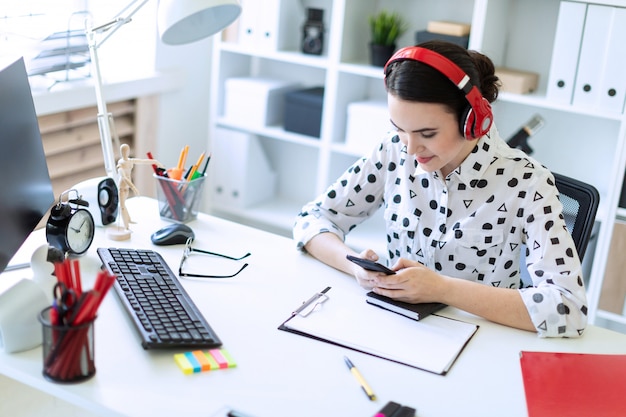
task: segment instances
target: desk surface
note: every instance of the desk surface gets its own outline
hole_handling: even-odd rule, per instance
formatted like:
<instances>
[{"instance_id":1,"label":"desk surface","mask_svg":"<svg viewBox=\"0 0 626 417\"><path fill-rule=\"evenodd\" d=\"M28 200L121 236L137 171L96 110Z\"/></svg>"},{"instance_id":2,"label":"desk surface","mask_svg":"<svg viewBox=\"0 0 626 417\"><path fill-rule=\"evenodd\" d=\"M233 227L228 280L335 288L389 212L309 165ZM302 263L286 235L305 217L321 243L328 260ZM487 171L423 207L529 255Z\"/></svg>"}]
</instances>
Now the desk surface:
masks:
<instances>
[{"instance_id":1,"label":"desk surface","mask_svg":"<svg viewBox=\"0 0 626 417\"><path fill-rule=\"evenodd\" d=\"M171 352L143 350L114 292L107 296L100 309L95 329L97 375L88 381L72 385L53 384L42 377L41 347L15 354L0 353L0 373L101 415L146 416L177 415L215 417L224 415L221 410L231 407L252 417L372 416L390 400L417 408L419 416L527 416L519 362L520 350L598 353L626 353L626 335L591 326L581 339L541 339L534 334L497 325L449 307L441 314L480 324L480 328L447 375L441 376L276 329L299 304L326 286L358 292L363 291L352 278L296 251L290 239L201 214L197 220L189 224L196 233L195 247L233 255L249 251L248 267L234 279L181 279L183 284L237 363L237 368L189 375L184 375L175 364ZM90 278L101 263L95 251L97 247L129 247L154 249L162 254L173 270L178 269L182 246L160 247L152 245L148 236L166 223L158 218L156 202L145 198L134 198L128 204L134 223L131 239L125 242L110 241L100 231L90 251L80 259L85 288L91 288ZM369 401L345 365L343 356L348 354L377 394L377 402ZM35 232L28 243L45 244L44 234ZM4 275L28 276L28 271L13 271ZM206 259L208 269L212 259Z\"/></svg>"}]
</instances>

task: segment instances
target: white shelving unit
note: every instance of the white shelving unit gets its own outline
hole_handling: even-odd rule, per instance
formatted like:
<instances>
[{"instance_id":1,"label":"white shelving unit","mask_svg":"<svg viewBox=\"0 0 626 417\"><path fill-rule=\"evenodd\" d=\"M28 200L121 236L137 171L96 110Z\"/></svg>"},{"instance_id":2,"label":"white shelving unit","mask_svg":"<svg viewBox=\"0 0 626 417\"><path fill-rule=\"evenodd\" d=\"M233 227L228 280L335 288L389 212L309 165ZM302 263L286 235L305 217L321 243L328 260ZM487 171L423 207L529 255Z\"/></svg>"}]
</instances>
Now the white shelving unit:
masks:
<instances>
[{"instance_id":1,"label":"white shelving unit","mask_svg":"<svg viewBox=\"0 0 626 417\"><path fill-rule=\"evenodd\" d=\"M469 48L484 52L499 66L539 73L539 87L534 93L523 95L502 93L494 106L497 125L503 137L508 137L537 112L546 120L546 125L530 142L536 158L553 171L593 184L601 194L594 251L587 254L590 271L589 281L590 315L591 322L620 330L626 329L626 318L622 315L605 312L597 309L615 220L620 216L626 217L626 210L618 210L626 159L626 119L624 115L550 102L546 93L560 4L559 0L347 0L274 0L263 2L263 17L272 9L277 16L272 27L263 29L279 38L263 45L246 46L246 42L216 40L213 50L210 114L210 141L219 141L218 129L230 129L250 135L261 144L262 154L277 175L276 191L263 202L247 207L225 206L212 202L217 189L209 188L207 203L212 213L289 236L294 219L303 204L323 192L332 181L361 155L345 145L347 106L352 102L373 99L385 99L381 68L368 65L368 16L381 9L399 11L409 20L410 28L399 40L398 47L414 44L414 31L425 29L429 20L447 20L472 23ZM286 132L280 125L252 129L224 118L225 82L229 77L267 77L300 83L304 87L325 86L320 138ZM325 44L322 56L306 55L300 52L301 26L305 19L307 6L324 9ZM357 228L348 238L355 247L370 246L385 253L385 237L381 219L372 219L367 226ZM617 7L626 7L626 0L595 2ZM234 172L247 169L251 161L241 160L239 166L230 167ZM231 174L227 172L211 172L211 181ZM247 2L257 0L244 0L242 4L245 15ZM248 23L243 16L240 22Z\"/></svg>"}]
</instances>

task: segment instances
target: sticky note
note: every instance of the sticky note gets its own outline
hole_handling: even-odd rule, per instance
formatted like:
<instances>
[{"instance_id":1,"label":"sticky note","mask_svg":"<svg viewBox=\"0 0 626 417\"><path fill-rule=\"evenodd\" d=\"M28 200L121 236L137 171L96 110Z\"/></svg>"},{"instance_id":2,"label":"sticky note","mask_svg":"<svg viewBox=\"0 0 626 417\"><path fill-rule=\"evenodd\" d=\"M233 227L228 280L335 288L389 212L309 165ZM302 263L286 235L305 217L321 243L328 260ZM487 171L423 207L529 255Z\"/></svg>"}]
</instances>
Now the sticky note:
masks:
<instances>
[{"instance_id":1,"label":"sticky note","mask_svg":"<svg viewBox=\"0 0 626 417\"><path fill-rule=\"evenodd\" d=\"M185 374L189 374L193 373L193 367L189 361L188 360L185 354L181 353L177 354L175 354L174 357L175 361L180 368L183 372Z\"/></svg>"},{"instance_id":2,"label":"sticky note","mask_svg":"<svg viewBox=\"0 0 626 417\"><path fill-rule=\"evenodd\" d=\"M198 350L192 352L193 355L198 362L200 366L201 371L208 371L212 369L212 366L204 352Z\"/></svg>"},{"instance_id":3,"label":"sticky note","mask_svg":"<svg viewBox=\"0 0 626 417\"><path fill-rule=\"evenodd\" d=\"M224 349L212 349L208 351L197 350L188 352L175 354L174 359L177 364L184 374L189 374L209 371L212 370L232 368L236 367L236 363L230 354Z\"/></svg>"},{"instance_id":4,"label":"sticky note","mask_svg":"<svg viewBox=\"0 0 626 417\"><path fill-rule=\"evenodd\" d=\"M214 358L219 365L220 369L224 369L229 367L228 362L224 356L219 349L211 349L210 351L209 349L209 354Z\"/></svg>"},{"instance_id":5,"label":"sticky note","mask_svg":"<svg viewBox=\"0 0 626 417\"><path fill-rule=\"evenodd\" d=\"M219 369L219 365L212 355L211 355L207 352L203 352L203 353L207 360L210 366L210 370L212 370Z\"/></svg>"},{"instance_id":6,"label":"sticky note","mask_svg":"<svg viewBox=\"0 0 626 417\"><path fill-rule=\"evenodd\" d=\"M184 355L192 366L193 368L193 372L200 372L201 370L201 366L197 359L195 357L192 352L186 352Z\"/></svg>"},{"instance_id":7,"label":"sticky note","mask_svg":"<svg viewBox=\"0 0 626 417\"><path fill-rule=\"evenodd\" d=\"M229 352L228 353L225 349L221 349L221 352L227 361L229 369L230 368L236 367L236 363L232 357Z\"/></svg>"}]
</instances>

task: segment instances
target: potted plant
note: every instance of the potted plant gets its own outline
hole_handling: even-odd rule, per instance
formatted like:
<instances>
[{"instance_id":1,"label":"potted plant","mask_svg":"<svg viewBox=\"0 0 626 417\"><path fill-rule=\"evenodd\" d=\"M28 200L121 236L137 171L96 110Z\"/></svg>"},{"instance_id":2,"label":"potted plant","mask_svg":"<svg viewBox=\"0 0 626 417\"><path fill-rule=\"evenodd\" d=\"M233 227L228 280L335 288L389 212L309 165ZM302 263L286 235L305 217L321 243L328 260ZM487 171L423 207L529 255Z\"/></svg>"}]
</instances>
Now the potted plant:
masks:
<instances>
[{"instance_id":1,"label":"potted plant","mask_svg":"<svg viewBox=\"0 0 626 417\"><path fill-rule=\"evenodd\" d=\"M369 17L369 22L371 33L370 51L371 60L371 64L377 66L384 66L388 60L393 54L396 48L396 42L399 37L407 31L408 25L404 18L398 12L390 12L383 10Z\"/></svg>"}]
</instances>

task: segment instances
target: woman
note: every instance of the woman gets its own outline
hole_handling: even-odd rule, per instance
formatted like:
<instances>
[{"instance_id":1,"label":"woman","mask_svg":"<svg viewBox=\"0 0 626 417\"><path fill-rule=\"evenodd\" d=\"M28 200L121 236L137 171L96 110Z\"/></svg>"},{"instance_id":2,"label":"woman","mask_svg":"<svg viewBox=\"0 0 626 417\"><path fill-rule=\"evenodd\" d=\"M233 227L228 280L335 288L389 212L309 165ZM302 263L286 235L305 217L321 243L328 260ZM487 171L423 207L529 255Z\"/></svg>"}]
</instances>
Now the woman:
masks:
<instances>
[{"instance_id":1,"label":"woman","mask_svg":"<svg viewBox=\"0 0 626 417\"><path fill-rule=\"evenodd\" d=\"M536 332L543 337L569 337L581 335L587 323L587 304L581 266L574 244L565 226L553 176L547 169L521 151L509 147L500 137L492 120L490 104L497 98L499 84L491 59L481 54L444 42L433 41L398 51L385 66L385 81L391 125L395 128L368 157L356 162L324 194L305 206L296 219L294 236L299 248L325 263L354 276L362 287L392 298L408 302L441 302L505 325ZM369 248L358 254L342 242L347 233L382 207L385 212L389 264L397 274L391 275L367 271L347 260L347 254L377 260L379 255ZM522 288L519 267L522 248L526 249L526 264L532 280L532 287Z\"/></svg>"}]
</instances>

